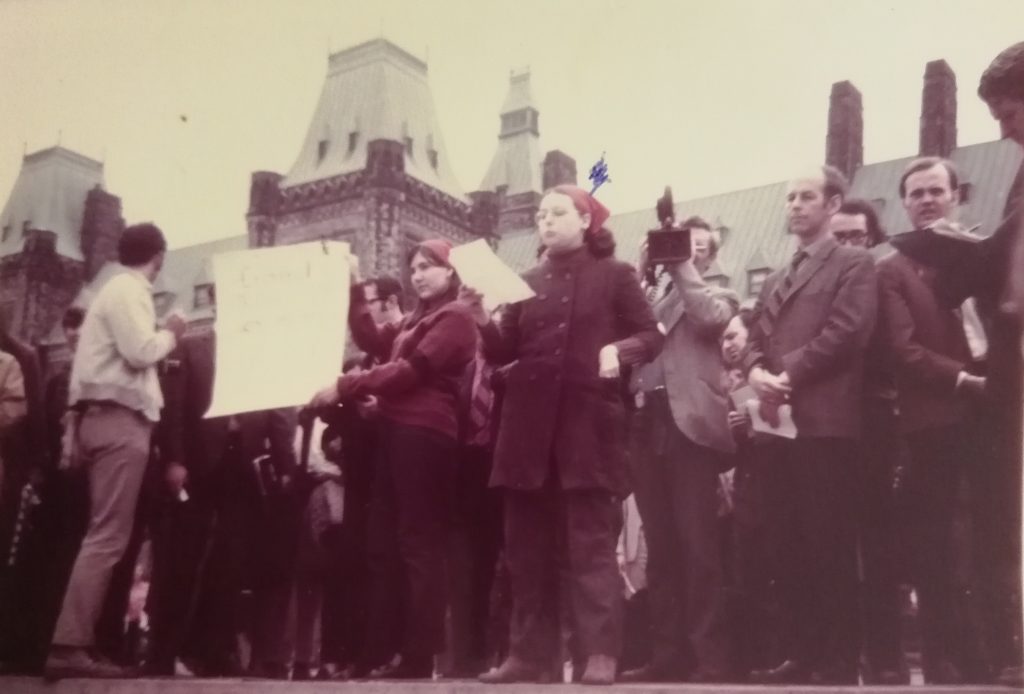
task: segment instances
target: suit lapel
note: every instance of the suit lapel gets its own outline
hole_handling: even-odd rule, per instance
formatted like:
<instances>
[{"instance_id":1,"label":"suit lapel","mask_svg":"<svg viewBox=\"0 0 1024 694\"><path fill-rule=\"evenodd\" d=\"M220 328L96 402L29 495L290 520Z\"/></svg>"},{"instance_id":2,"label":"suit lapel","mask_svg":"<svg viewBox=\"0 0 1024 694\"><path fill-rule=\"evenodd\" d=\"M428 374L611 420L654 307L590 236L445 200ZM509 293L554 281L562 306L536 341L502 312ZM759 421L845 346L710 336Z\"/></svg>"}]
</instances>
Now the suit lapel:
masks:
<instances>
[{"instance_id":1,"label":"suit lapel","mask_svg":"<svg viewBox=\"0 0 1024 694\"><path fill-rule=\"evenodd\" d=\"M839 245L833 240L829 239L827 245L818 253L806 260L803 267L799 268L797 275L790 289L786 295L782 297L780 308L783 306L805 286L821 269Z\"/></svg>"},{"instance_id":2,"label":"suit lapel","mask_svg":"<svg viewBox=\"0 0 1024 694\"><path fill-rule=\"evenodd\" d=\"M654 310L655 316L664 328L666 333L670 332L676 323L680 320L684 313L684 306L677 288L674 286L664 296L655 303Z\"/></svg>"}]
</instances>

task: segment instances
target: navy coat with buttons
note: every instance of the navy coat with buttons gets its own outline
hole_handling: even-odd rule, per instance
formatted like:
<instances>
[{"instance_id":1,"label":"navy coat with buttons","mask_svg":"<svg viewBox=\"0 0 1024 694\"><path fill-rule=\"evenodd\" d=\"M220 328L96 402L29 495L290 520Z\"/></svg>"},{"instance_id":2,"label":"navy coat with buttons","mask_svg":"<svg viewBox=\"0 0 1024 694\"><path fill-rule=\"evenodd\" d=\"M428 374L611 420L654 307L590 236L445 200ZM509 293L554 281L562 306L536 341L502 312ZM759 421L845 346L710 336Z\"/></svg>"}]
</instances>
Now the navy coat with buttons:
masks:
<instances>
[{"instance_id":1,"label":"navy coat with buttons","mask_svg":"<svg viewBox=\"0 0 1024 694\"><path fill-rule=\"evenodd\" d=\"M564 256L550 256L522 275L537 296L505 308L498 326L490 324L481 330L486 358L501 365L514 362L507 372L505 396L495 452L491 485L517 490L541 489L554 473L561 489L601 489L625 496L629 490L626 454L626 417L620 380L599 378L599 350L614 343L622 366L640 364L656 356L664 340L632 267L611 257L597 258L585 247Z\"/></svg>"}]
</instances>

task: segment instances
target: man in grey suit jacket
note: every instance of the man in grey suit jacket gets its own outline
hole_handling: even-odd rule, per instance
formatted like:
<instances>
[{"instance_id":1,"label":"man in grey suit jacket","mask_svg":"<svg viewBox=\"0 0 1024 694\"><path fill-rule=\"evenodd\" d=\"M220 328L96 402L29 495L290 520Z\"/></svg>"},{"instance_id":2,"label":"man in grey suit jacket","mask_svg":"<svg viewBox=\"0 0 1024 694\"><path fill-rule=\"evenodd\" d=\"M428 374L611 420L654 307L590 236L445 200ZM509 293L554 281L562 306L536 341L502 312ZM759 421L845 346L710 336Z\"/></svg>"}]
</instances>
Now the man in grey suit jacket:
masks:
<instances>
[{"instance_id":1,"label":"man in grey suit jacket","mask_svg":"<svg viewBox=\"0 0 1024 694\"><path fill-rule=\"evenodd\" d=\"M766 497L786 632L781 635L785 661L775 669L753 672L751 678L762 683L857 683L854 597L856 588L854 488L856 481L856 442L860 435L864 353L875 323L878 289L872 258L864 249L839 246L827 229L829 220L842 204L847 182L838 171L829 166L790 183L786 203L789 230L797 237L799 247L792 260L768 277L757 301L744 364L766 421L775 421L780 404L791 403L797 437L771 441L773 474L766 479Z\"/></svg>"},{"instance_id":2,"label":"man in grey suit jacket","mask_svg":"<svg viewBox=\"0 0 1024 694\"><path fill-rule=\"evenodd\" d=\"M649 550L648 578L654 630L652 658L646 666L623 674L623 681L666 681L688 677L692 682L724 679L727 661L721 614L722 567L717 526L717 486L721 457L733 452L735 445L727 424L728 407L718 337L739 306L735 292L705 283L701 275L715 258L718 243L706 221L694 216L681 225L690 229L693 248L692 259L668 269L673 285L652 309L667 337L660 355L637 371L634 385L641 405L633 421L633 460L636 497Z\"/></svg>"}]
</instances>

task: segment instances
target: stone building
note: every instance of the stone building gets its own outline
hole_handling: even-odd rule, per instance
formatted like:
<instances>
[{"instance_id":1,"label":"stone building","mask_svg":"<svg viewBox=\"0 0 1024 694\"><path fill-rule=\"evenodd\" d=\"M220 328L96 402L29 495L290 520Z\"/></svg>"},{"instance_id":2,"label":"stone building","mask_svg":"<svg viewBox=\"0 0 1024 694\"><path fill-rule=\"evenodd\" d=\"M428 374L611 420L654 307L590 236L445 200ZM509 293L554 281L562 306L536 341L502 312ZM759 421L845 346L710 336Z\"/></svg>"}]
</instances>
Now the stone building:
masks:
<instances>
[{"instance_id":1,"label":"stone building","mask_svg":"<svg viewBox=\"0 0 1024 694\"><path fill-rule=\"evenodd\" d=\"M537 244L532 221L543 190L555 184L577 181L576 162L558 149L542 154L539 106L532 100L529 71L511 72L507 96L498 111L497 145L476 190L465 191L452 173L430 91L426 63L385 39L377 39L331 54L321 95L294 164L286 173L253 172L245 233L173 250L154 288L158 310L184 309L194 330L208 329L213 317L213 284L209 258L218 252L323 239L347 240L360 259L362 275L390 274L405 278L407 251L420 239L443 236L456 244L484 237L512 267L522 270L535 263ZM40 344L52 358L61 358L60 314L72 301L84 305L117 269L116 241L124 225L119 199L103 190L103 164L58 147L28 155L0 218L0 308L16 334ZM896 185L905 165L918 154L948 155L961 169L961 220L987 234L995 228L1022 153L1010 142L992 141L959 148L956 139L956 82L952 69L941 59L925 66L918 148L906 157L878 163L863 164L863 106L860 92L847 81L832 86L825 139L825 160L843 170L852 181L852 195L872 201L890 233L904 230L906 222ZM786 231L783 203L786 181L676 203L677 220L697 213L718 228L725 243L707 276L751 301L769 272L791 254L795 243ZM634 262L646 231L657 226L653 190L650 208L613 215L607 224L617 237L619 258Z\"/></svg>"}]
</instances>

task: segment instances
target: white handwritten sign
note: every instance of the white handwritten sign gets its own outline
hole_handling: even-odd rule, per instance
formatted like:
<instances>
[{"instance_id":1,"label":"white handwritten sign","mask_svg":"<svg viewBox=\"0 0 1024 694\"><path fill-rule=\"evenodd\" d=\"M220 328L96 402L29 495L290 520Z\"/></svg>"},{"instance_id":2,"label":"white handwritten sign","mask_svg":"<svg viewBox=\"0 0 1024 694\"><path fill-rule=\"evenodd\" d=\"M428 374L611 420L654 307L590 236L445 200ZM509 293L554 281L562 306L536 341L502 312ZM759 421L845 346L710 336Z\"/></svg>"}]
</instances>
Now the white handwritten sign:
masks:
<instances>
[{"instance_id":1,"label":"white handwritten sign","mask_svg":"<svg viewBox=\"0 0 1024 694\"><path fill-rule=\"evenodd\" d=\"M346 338L351 263L355 263L346 242L313 243L221 253L212 258L217 304L216 323L216 364L212 402L206 416L212 417L273 408L302 405L340 373Z\"/></svg>"}]
</instances>

